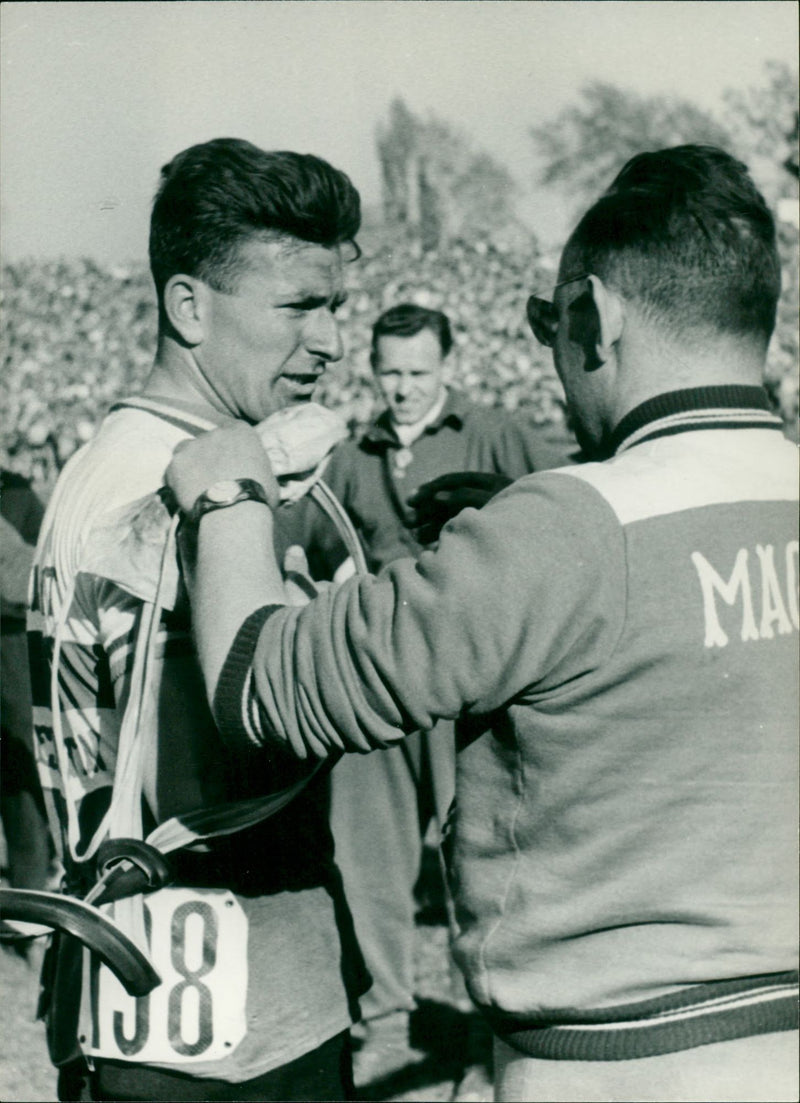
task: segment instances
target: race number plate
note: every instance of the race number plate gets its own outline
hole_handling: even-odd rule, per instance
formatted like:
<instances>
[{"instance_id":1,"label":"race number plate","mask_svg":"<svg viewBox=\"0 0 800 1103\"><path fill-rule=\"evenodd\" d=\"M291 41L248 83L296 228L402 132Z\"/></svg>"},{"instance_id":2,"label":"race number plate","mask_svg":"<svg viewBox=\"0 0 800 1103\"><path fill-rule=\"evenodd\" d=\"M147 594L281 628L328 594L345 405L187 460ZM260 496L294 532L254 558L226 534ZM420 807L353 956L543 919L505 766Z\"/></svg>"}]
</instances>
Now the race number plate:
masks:
<instances>
[{"instance_id":1,"label":"race number plate","mask_svg":"<svg viewBox=\"0 0 800 1103\"><path fill-rule=\"evenodd\" d=\"M92 1005L91 1024L80 1040L86 1055L147 1064L189 1065L199 1062L214 1061L230 1056L246 1032L247 960L248 919L235 897L228 891L165 888L143 898L151 961L163 980L149 995L139 998L130 997L113 974L95 960L91 961L89 991ZM114 919L113 903L102 908Z\"/></svg>"}]
</instances>

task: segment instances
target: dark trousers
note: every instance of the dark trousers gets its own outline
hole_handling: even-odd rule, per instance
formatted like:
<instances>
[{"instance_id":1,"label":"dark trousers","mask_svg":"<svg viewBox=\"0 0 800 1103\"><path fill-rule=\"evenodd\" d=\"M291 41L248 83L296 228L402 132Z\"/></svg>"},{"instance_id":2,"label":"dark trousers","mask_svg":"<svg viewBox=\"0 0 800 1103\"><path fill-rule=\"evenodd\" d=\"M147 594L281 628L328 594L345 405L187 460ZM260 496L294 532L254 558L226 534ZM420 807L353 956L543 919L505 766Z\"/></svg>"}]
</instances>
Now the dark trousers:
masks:
<instances>
[{"instance_id":1,"label":"dark trousers","mask_svg":"<svg viewBox=\"0 0 800 1103\"><path fill-rule=\"evenodd\" d=\"M414 1009L415 884L420 873L425 831L432 816L442 828L455 791L455 740L452 722L440 722L431 733L414 733L394 747L365 755L349 754L337 763L331 775L331 823L335 844L335 861L341 872L360 947L374 984L359 1003L366 1022L401 1009Z\"/></svg>"},{"instance_id":2,"label":"dark trousers","mask_svg":"<svg viewBox=\"0 0 800 1103\"><path fill-rule=\"evenodd\" d=\"M90 1071L82 1064L62 1069L59 1076L58 1100L79 1103L86 1101L167 1101L171 1103L186 1101L305 1101L353 1100L352 1064L348 1032L343 1032L295 1060L253 1079L238 1083L195 1077L118 1061L97 1061L95 1070Z\"/></svg>"}]
</instances>

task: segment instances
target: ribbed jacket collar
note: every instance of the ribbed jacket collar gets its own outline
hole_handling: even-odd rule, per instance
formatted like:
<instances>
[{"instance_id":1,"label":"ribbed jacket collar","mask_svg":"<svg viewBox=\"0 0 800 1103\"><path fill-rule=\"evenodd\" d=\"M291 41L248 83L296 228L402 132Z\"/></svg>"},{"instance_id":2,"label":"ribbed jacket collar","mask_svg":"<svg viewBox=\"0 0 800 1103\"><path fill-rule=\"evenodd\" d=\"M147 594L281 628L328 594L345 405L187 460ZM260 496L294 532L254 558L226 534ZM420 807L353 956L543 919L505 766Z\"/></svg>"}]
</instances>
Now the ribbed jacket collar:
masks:
<instances>
[{"instance_id":1,"label":"ribbed jacket collar","mask_svg":"<svg viewBox=\"0 0 800 1103\"><path fill-rule=\"evenodd\" d=\"M668 392L649 399L626 414L612 433L609 444L609 453L613 454L657 437L701 429L766 428L782 431L783 424L780 418L771 413L769 399L763 388L756 386L734 385L721 385L685 389Z\"/></svg>"}]
</instances>

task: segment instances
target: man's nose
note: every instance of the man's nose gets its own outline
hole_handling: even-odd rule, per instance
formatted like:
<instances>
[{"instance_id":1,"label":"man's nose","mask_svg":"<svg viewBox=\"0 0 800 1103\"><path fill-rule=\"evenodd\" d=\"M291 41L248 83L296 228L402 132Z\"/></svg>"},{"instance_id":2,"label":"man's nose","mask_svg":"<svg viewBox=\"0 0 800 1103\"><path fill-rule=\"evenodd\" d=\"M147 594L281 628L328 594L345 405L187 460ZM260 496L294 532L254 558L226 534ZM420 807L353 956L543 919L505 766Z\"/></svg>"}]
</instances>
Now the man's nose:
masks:
<instances>
[{"instance_id":1,"label":"man's nose","mask_svg":"<svg viewBox=\"0 0 800 1103\"><path fill-rule=\"evenodd\" d=\"M308 320L305 335L305 343L308 351L328 361L334 362L340 360L343 355L343 345L338 323L333 314L327 308L314 311Z\"/></svg>"}]
</instances>

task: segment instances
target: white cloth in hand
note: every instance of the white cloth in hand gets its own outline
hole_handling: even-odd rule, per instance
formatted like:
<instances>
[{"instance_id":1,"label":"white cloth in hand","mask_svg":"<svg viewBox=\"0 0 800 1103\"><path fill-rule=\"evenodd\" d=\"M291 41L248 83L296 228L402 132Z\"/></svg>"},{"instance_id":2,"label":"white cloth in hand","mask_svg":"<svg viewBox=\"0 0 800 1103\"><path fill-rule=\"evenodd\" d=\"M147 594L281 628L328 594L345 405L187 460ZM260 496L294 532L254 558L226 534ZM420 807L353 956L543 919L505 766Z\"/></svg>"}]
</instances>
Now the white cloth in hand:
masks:
<instances>
[{"instance_id":1,"label":"white cloth in hand","mask_svg":"<svg viewBox=\"0 0 800 1103\"><path fill-rule=\"evenodd\" d=\"M279 483L281 502L295 501L302 497L321 476L333 448L348 435L347 427L339 415L316 403L305 403L278 411L260 423L255 428L266 450L273 472Z\"/></svg>"}]
</instances>

